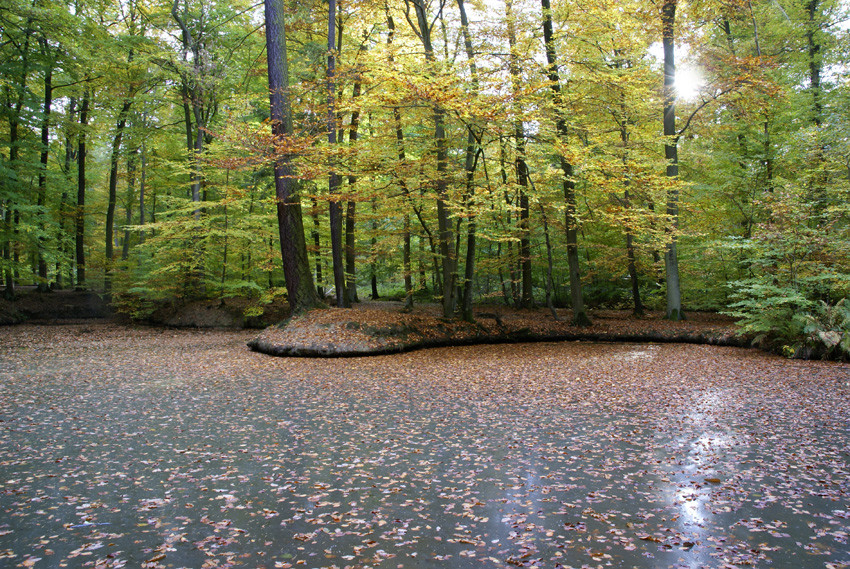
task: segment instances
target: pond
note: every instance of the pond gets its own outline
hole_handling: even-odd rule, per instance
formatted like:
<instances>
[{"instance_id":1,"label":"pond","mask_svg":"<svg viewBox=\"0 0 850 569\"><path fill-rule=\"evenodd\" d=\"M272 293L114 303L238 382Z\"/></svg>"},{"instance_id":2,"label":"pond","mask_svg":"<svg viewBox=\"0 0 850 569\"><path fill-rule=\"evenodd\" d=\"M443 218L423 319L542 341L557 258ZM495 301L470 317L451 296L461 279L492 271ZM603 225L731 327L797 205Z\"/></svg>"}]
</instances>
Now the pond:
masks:
<instances>
[{"instance_id":1,"label":"pond","mask_svg":"<svg viewBox=\"0 0 850 569\"><path fill-rule=\"evenodd\" d=\"M272 358L246 349L249 332L161 330L94 323L59 326L15 326L0 330L0 565L12 567L228 567L447 568L556 567L699 568L729 567L850 568L850 413L850 365L793 361L750 350L691 345L546 343L432 349L392 356L324 360Z\"/></svg>"}]
</instances>

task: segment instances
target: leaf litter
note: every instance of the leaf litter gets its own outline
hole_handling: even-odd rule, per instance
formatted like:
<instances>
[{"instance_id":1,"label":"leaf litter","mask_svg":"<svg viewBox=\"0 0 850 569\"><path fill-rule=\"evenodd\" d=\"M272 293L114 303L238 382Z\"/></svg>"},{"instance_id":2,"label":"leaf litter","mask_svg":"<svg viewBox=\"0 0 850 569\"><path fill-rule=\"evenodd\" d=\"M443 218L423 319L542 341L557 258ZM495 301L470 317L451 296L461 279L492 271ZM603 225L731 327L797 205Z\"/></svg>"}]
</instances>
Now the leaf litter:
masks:
<instances>
[{"instance_id":1,"label":"leaf litter","mask_svg":"<svg viewBox=\"0 0 850 569\"><path fill-rule=\"evenodd\" d=\"M625 567L654 568L775 567L850 568L848 481L850 366L836 363L791 361L750 350L693 345L550 343L441 348L397 355L339 360L269 358L244 347L252 332L163 330L94 323L59 326L26 325L0 329L0 564L12 567L325 567L330 568Z\"/></svg>"}]
</instances>

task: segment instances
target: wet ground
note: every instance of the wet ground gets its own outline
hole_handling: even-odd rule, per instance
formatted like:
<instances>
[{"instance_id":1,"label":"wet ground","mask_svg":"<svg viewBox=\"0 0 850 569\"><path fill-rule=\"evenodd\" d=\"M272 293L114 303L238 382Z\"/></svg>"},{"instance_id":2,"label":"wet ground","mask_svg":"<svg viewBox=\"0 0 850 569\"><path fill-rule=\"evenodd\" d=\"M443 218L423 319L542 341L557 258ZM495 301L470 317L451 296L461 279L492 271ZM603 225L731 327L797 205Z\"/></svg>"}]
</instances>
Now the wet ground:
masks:
<instances>
[{"instance_id":1,"label":"wet ground","mask_svg":"<svg viewBox=\"0 0 850 569\"><path fill-rule=\"evenodd\" d=\"M251 332L200 332L131 328L94 323L62 326L19 326L0 329L0 567L303 567L398 568L580 567L657 568L774 567L794 569L850 567L850 365L792 361L750 350L687 345L557 343L442 348L391 356L329 360L271 358L246 349Z\"/></svg>"}]
</instances>

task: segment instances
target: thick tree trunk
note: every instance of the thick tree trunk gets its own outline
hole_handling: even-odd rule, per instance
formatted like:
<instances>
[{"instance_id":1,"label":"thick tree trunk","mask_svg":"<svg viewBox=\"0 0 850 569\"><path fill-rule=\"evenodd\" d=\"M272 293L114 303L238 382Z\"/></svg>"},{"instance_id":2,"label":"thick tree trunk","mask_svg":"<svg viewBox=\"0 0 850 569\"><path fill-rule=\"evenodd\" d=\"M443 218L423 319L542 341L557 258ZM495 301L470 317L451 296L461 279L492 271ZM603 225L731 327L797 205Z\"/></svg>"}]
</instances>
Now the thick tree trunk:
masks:
<instances>
[{"instance_id":1,"label":"thick tree trunk","mask_svg":"<svg viewBox=\"0 0 850 569\"><path fill-rule=\"evenodd\" d=\"M13 105L9 84L5 88L7 98L9 130L9 162L12 173L16 181L21 181L18 169L19 149L19 125L25 98L27 91L26 87L29 70L30 41L34 31L32 25L33 18L29 17L26 22L24 30L24 41L22 51L21 70L18 82L14 87L17 96ZM15 285L18 261L17 240L19 213L13 196L5 201L4 224L5 241L3 249L3 256L6 268L4 297L8 299L15 299Z\"/></svg>"},{"instance_id":2,"label":"thick tree trunk","mask_svg":"<svg viewBox=\"0 0 850 569\"><path fill-rule=\"evenodd\" d=\"M566 205L565 218L568 262L570 281L570 287L573 315L573 323L581 326L590 325L590 320L584 308L577 241L577 229L575 183L572 178L573 174L573 165L561 154L560 163L564 178L563 186ZM548 75L554 97L556 117L556 133L561 140L566 141L568 132L566 122L563 116L561 87L553 35L553 28L550 4L549 0L541 0L543 12L544 41L548 66Z\"/></svg>"},{"instance_id":3,"label":"thick tree trunk","mask_svg":"<svg viewBox=\"0 0 850 569\"><path fill-rule=\"evenodd\" d=\"M290 306L293 313L302 312L320 304L313 284L306 247L300 200L297 190L291 156L287 154L278 154L274 162L276 198L283 268ZM284 18L285 8L283 0L264 0L266 28L266 45L273 135L278 140L292 135L293 131L291 107L289 100L289 79Z\"/></svg>"}]
</instances>

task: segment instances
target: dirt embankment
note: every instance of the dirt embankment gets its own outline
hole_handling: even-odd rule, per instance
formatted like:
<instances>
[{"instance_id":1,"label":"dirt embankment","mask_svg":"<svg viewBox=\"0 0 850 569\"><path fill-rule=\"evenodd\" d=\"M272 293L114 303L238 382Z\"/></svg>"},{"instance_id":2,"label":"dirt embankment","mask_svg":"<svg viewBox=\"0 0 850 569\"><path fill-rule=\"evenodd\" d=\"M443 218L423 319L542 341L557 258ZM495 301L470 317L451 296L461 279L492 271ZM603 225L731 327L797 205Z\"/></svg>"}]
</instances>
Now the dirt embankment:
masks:
<instances>
[{"instance_id":1,"label":"dirt embankment","mask_svg":"<svg viewBox=\"0 0 850 569\"><path fill-rule=\"evenodd\" d=\"M37 292L34 288L22 287L18 289L16 298L12 301L0 298L0 325L5 325L21 323L27 321L55 321L100 318L105 318L111 316L112 312L109 306L99 294L86 291L64 290L45 292Z\"/></svg>"},{"instance_id":2,"label":"dirt embankment","mask_svg":"<svg viewBox=\"0 0 850 569\"><path fill-rule=\"evenodd\" d=\"M590 311L592 325L585 327L572 326L570 310L558 310L558 320L547 310L518 310L499 305L481 306L475 310L475 323L443 319L437 305L417 305L413 310L405 312L401 303L384 301L359 303L353 309L321 308L289 319L284 302L257 307L247 298L229 298L215 300L163 303L140 323L158 326L186 328L267 328L248 344L254 350L276 356L336 357L395 353L428 347L474 344L566 340L659 342L677 342L743 346L748 345L747 339L739 337L733 319L709 313L690 313L684 322L670 322L660 313L651 313L639 319L627 311L603 310ZM114 313L100 295L91 292L73 291L39 292L23 289L14 303L0 299L0 324L13 324L28 321L58 323L81 319L108 318L127 321L129 317Z\"/></svg>"},{"instance_id":3,"label":"dirt embankment","mask_svg":"<svg viewBox=\"0 0 850 569\"><path fill-rule=\"evenodd\" d=\"M160 326L187 328L252 328L261 329L281 321L288 316L288 308L284 302L260 306L256 301L246 298L227 298L225 299L163 302L153 309L147 317L137 320L139 323ZM28 321L58 323L76 320L109 318L128 323L132 318L113 309L100 293L84 291L64 290L40 292L31 287L21 287L16 292L16 298L12 301L0 298L0 325L16 324Z\"/></svg>"},{"instance_id":4,"label":"dirt embankment","mask_svg":"<svg viewBox=\"0 0 850 569\"><path fill-rule=\"evenodd\" d=\"M572 326L570 310L559 310L557 320L546 310L515 310L500 306L480 307L475 313L475 323L441 318L437 307L430 305L420 306L409 312L403 312L399 302L361 303L352 309L334 309L314 310L292 318L265 330L248 344L254 350L278 356L335 357L395 353L428 347L473 344L566 340L676 342L741 346L748 343L738 335L733 319L708 313L691 313L686 321L670 322L657 312L638 319L626 311L591 311L592 325L584 327Z\"/></svg>"}]
</instances>

